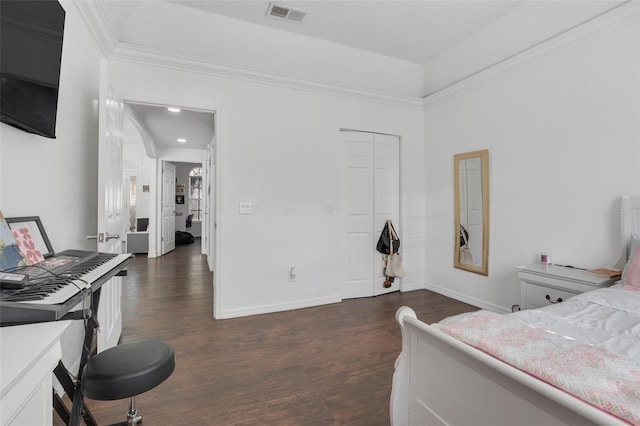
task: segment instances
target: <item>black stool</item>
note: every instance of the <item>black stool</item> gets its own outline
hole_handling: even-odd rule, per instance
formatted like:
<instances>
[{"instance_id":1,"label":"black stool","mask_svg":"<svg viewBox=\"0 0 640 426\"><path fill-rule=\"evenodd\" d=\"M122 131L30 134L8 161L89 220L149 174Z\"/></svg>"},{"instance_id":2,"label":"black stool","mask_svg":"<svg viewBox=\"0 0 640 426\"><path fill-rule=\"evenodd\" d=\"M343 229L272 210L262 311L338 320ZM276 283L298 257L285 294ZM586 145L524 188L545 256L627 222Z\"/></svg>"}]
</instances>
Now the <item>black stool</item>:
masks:
<instances>
[{"instance_id":1,"label":"black stool","mask_svg":"<svg viewBox=\"0 0 640 426\"><path fill-rule=\"evenodd\" d=\"M142 419L135 406L135 396L156 387L171 375L175 367L175 357L173 347L164 342L152 340L137 342L125 343L106 350L87 361L83 376L83 394L88 398L96 400L113 400L129 398L129 409L127 415L127 422L119 423L123 425L140 423Z\"/></svg>"}]
</instances>

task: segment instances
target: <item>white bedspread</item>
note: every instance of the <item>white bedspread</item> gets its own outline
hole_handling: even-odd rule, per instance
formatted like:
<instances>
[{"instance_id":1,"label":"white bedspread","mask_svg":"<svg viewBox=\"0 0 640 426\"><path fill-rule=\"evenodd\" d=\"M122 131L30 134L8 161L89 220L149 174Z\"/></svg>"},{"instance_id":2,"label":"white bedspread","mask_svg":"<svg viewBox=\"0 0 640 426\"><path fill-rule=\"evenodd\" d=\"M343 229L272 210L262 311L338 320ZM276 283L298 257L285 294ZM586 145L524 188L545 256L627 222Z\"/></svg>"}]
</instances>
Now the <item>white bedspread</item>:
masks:
<instances>
[{"instance_id":1,"label":"white bedspread","mask_svg":"<svg viewBox=\"0 0 640 426\"><path fill-rule=\"evenodd\" d=\"M522 311L517 313L501 315L486 311L479 311L450 317L434 325L442 331L530 374L634 425L640 425L640 292L627 290L618 285L611 288L596 290L573 297L564 302L540 309Z\"/></svg>"},{"instance_id":2,"label":"white bedspread","mask_svg":"<svg viewBox=\"0 0 640 426\"><path fill-rule=\"evenodd\" d=\"M520 311L511 315L533 326L551 331L557 334L573 338L582 342L605 348L611 352L625 356L640 361L640 291L634 291L623 289L619 284L609 288L596 290L575 296L563 302L540 309Z\"/></svg>"}]
</instances>

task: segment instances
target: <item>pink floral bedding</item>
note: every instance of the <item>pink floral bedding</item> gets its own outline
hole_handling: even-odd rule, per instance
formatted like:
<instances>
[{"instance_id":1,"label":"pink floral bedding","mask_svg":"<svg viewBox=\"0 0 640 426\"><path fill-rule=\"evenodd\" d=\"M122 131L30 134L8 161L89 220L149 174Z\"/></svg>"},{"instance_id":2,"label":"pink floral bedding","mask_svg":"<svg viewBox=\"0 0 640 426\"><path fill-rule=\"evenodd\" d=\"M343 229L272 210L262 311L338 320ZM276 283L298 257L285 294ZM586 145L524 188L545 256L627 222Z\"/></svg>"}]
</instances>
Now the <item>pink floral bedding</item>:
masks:
<instances>
[{"instance_id":1,"label":"pink floral bedding","mask_svg":"<svg viewBox=\"0 0 640 426\"><path fill-rule=\"evenodd\" d=\"M629 358L615 354L603 348L584 343L538 328L533 327L510 315L501 315L486 311L478 311L449 318L437 324L440 330L505 362L578 398L633 425L640 425L640 363Z\"/></svg>"}]
</instances>

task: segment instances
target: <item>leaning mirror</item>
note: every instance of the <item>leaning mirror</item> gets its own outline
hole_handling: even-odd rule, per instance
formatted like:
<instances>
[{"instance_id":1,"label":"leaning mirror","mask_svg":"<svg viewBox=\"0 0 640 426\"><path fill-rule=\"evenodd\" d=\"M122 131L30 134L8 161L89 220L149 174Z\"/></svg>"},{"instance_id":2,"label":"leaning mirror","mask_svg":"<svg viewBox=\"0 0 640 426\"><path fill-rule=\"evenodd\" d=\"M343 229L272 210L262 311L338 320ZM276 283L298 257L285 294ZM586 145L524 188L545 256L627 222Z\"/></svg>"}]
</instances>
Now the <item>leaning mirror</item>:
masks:
<instances>
[{"instance_id":1,"label":"leaning mirror","mask_svg":"<svg viewBox=\"0 0 640 426\"><path fill-rule=\"evenodd\" d=\"M489 169L488 150L483 150L459 154L454 156L454 247L454 267L483 275L488 275L489 225Z\"/></svg>"}]
</instances>

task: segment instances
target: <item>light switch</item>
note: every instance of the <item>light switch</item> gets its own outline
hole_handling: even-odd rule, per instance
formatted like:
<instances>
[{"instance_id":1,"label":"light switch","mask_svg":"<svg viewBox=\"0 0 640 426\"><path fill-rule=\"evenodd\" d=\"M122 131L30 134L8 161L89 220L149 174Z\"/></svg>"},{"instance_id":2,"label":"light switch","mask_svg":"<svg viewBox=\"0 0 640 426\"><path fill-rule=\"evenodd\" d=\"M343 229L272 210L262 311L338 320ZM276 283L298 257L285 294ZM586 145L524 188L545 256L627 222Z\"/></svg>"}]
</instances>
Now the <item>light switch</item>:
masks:
<instances>
[{"instance_id":1,"label":"light switch","mask_svg":"<svg viewBox=\"0 0 640 426\"><path fill-rule=\"evenodd\" d=\"M239 210L240 214L252 214L252 203L250 202L240 202L239 206Z\"/></svg>"}]
</instances>

